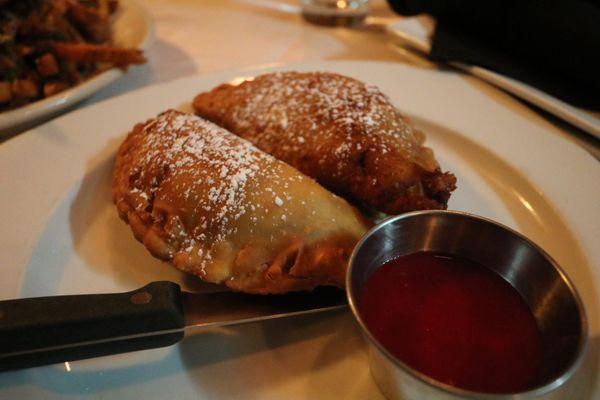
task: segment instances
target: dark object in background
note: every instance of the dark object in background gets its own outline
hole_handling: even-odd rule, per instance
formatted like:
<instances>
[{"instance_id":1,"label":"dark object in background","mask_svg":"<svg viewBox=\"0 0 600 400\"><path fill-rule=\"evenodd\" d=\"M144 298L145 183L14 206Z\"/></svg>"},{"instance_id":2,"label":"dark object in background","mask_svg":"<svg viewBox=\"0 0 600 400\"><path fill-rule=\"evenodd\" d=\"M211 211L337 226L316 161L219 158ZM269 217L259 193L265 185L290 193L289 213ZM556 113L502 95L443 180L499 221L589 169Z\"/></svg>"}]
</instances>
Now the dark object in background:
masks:
<instances>
[{"instance_id":1,"label":"dark object in background","mask_svg":"<svg viewBox=\"0 0 600 400\"><path fill-rule=\"evenodd\" d=\"M406 16L426 13L435 17L438 21L432 43L430 59L434 61L456 61L485 67L529 84L575 106L600 111L600 1L587 0L452 0L387 0L395 11Z\"/></svg>"}]
</instances>

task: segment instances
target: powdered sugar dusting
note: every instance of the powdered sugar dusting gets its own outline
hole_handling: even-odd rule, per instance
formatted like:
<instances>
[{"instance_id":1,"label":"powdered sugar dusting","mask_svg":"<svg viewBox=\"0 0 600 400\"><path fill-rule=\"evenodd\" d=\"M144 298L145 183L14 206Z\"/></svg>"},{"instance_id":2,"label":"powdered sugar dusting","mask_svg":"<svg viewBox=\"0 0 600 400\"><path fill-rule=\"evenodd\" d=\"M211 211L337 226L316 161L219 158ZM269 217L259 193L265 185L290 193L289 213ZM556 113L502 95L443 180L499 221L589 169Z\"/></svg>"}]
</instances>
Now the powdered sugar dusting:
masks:
<instances>
[{"instance_id":1,"label":"powdered sugar dusting","mask_svg":"<svg viewBox=\"0 0 600 400\"><path fill-rule=\"evenodd\" d=\"M201 118L173 111L167 111L145 125L139 133L145 137L138 152L140 158L135 165L140 175L132 184L131 194L147 200L154 200L159 187L169 187L175 198L171 203L185 210L186 218L192 220L184 222L179 220L170 224L182 227L168 231L173 238L180 242L180 249L188 254L194 252L200 259L200 267L204 269L205 263L213 257L205 242L210 234L211 244L224 241L237 232L236 221L245 216L250 223L259 224L261 205L250 202L251 195L268 196L283 213L280 219L286 221L290 212L286 207L283 199L291 199L285 189L292 181L306 179L301 175L287 176L282 173L283 164L259 150L250 143ZM253 183L262 178L268 179L272 187L262 189ZM151 180L145 179L146 174L154 175Z\"/></svg>"},{"instance_id":2,"label":"powdered sugar dusting","mask_svg":"<svg viewBox=\"0 0 600 400\"><path fill-rule=\"evenodd\" d=\"M363 206L394 214L415 209L445 207L456 180L452 174L442 172L432 150L424 146L425 134L413 127L411 123L377 87L335 73L321 72L292 72L270 73L258 76L253 81L234 86L221 85L209 92L199 94L194 100L194 108L199 115L203 115L253 143L259 148L314 178L326 188Z\"/></svg>"},{"instance_id":3,"label":"powdered sugar dusting","mask_svg":"<svg viewBox=\"0 0 600 400\"><path fill-rule=\"evenodd\" d=\"M244 103L236 108L232 116L234 123L239 130L258 128L254 135L254 139L259 147L273 141L273 137L279 138L281 143L285 143L278 151L293 155L302 153L302 146L314 146L317 141L321 146L336 145L323 154L334 156L342 166L355 149L361 151L361 143L369 143L370 147L377 146L377 153L387 153L390 148L403 152L404 157L417 158L421 148L421 142L410 124L378 88L347 77L330 73L313 73L279 72L257 77L252 83L240 86Z\"/></svg>"}]
</instances>

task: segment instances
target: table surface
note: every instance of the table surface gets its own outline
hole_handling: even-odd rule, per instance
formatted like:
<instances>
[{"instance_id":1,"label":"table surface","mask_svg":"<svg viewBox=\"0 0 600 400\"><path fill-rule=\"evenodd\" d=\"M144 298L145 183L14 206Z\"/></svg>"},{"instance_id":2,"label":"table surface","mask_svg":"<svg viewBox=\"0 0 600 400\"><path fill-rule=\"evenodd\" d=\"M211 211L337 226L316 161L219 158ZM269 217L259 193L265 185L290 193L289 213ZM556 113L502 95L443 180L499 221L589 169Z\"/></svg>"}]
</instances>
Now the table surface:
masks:
<instances>
[{"instance_id":1,"label":"table surface","mask_svg":"<svg viewBox=\"0 0 600 400\"><path fill-rule=\"evenodd\" d=\"M142 3L153 17L156 25L156 37L153 47L147 52L148 64L133 69L120 81L101 91L79 106L92 104L116 95L148 85L167 81L186 76L261 65L323 60L364 60L406 63L423 68L437 68L432 64L414 54L395 46L383 29L377 29L376 24L398 18L384 0L371 0L371 22L376 22L368 28L353 29L342 27L322 27L304 21L300 14L299 0L146 0ZM600 141L541 111L543 117L565 132L565 137L583 146L600 160Z\"/></svg>"},{"instance_id":2,"label":"table surface","mask_svg":"<svg viewBox=\"0 0 600 400\"><path fill-rule=\"evenodd\" d=\"M148 64L131 68L124 77L77 106L83 107L138 88L191 75L262 65L324 60L363 60L405 63L422 68L438 68L426 60L393 44L381 25L400 17L394 14L384 0L370 0L371 14L368 27L356 28L318 26L304 21L300 14L299 0L147 0L140 2L154 18L156 28L154 45L147 52ZM600 141L543 112L534 110L563 132L565 137L585 147L592 154L600 160ZM490 94L489 85L474 78L468 78Z\"/></svg>"},{"instance_id":3,"label":"table surface","mask_svg":"<svg viewBox=\"0 0 600 400\"><path fill-rule=\"evenodd\" d=\"M300 14L299 0L172 0L167 2L160 0L147 0L142 3L153 17L156 25L156 37L153 47L147 52L148 64L134 68L118 83L100 92L86 103L91 103L150 84L168 81L186 76L267 64L325 60L344 60L403 61L390 47L389 41L383 31L317 26L304 21ZM393 19L394 15L384 1L372 1L372 14Z\"/></svg>"},{"instance_id":4,"label":"table surface","mask_svg":"<svg viewBox=\"0 0 600 400\"><path fill-rule=\"evenodd\" d=\"M131 68L125 76L112 85L100 91L76 107L81 108L142 87L188 76L261 65L327 60L357 60L380 61L409 64L419 68L438 68L434 64L393 44L386 32L376 25L398 17L389 8L384 0L371 0L373 26L366 28L322 27L305 22L300 15L299 0L138 0L154 18L156 30L154 43L147 53L148 63L142 66ZM527 118L538 118L540 114L548 124L557 128L566 139L579 144L600 160L600 141L532 107L536 114L532 114ZM486 94L504 102L509 101L516 105L520 100L498 95L498 90L477 78L465 76L469 83Z\"/></svg>"}]
</instances>

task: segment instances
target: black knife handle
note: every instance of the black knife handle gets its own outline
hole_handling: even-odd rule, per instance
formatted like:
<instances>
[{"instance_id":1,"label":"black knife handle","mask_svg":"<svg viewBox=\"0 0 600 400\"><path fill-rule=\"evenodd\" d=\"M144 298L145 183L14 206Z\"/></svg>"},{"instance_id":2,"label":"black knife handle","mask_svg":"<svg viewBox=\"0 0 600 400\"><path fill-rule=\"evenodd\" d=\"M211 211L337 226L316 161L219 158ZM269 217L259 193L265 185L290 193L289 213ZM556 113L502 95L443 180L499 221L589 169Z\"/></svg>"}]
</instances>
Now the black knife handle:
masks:
<instances>
[{"instance_id":1,"label":"black knife handle","mask_svg":"<svg viewBox=\"0 0 600 400\"><path fill-rule=\"evenodd\" d=\"M173 282L154 282L140 289L124 293L45 297L0 301L0 371L22 368L132 351L166 346L176 343L183 337L184 320L180 287ZM140 334L145 336L139 337L131 337Z\"/></svg>"}]
</instances>

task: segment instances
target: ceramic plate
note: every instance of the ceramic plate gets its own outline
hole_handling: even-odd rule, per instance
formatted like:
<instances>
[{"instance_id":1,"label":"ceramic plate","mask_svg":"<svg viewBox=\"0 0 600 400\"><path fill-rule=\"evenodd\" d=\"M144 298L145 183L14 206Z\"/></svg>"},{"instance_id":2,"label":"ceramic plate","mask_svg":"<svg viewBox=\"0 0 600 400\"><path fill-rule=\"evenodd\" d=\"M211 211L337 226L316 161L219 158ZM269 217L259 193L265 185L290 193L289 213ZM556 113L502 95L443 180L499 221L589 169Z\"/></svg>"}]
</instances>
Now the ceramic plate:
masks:
<instances>
[{"instance_id":1,"label":"ceramic plate","mask_svg":"<svg viewBox=\"0 0 600 400\"><path fill-rule=\"evenodd\" d=\"M126 71L116 68L111 68L69 89L44 99L10 111L0 113L0 136L21 130L26 127L47 119L86 99L96 92L109 85L124 75ZM142 7L132 0L120 0L120 5L113 22L113 35L116 46L128 47L146 50L150 47L154 37L154 28L152 18Z\"/></svg>"},{"instance_id":2,"label":"ceramic plate","mask_svg":"<svg viewBox=\"0 0 600 400\"><path fill-rule=\"evenodd\" d=\"M519 230L547 250L564 268L579 289L589 315L591 338L588 357L570 385L575 389L570 399L592 399L600 396L597 384L600 328L599 290L600 286L600 202L600 164L579 147L565 138L564 134L506 94L459 73L417 69L393 63L345 62L318 62L229 72L192 77L135 91L70 113L0 145L0 222L0 298L123 291L138 288L151 281L165 279L174 281L193 291L203 287L195 280L152 258L119 218L111 201L111 173L116 150L130 127L168 108L188 109L194 95L224 82L239 81L262 72L280 69L336 71L379 86L427 135L427 144L433 148L441 165L458 176L458 187L450 202L450 208L484 215ZM139 399L216 399L307 399L324 398L375 399L382 398L369 374L364 344L349 312L339 312L197 332L171 347L0 374L0 398Z\"/></svg>"}]
</instances>

